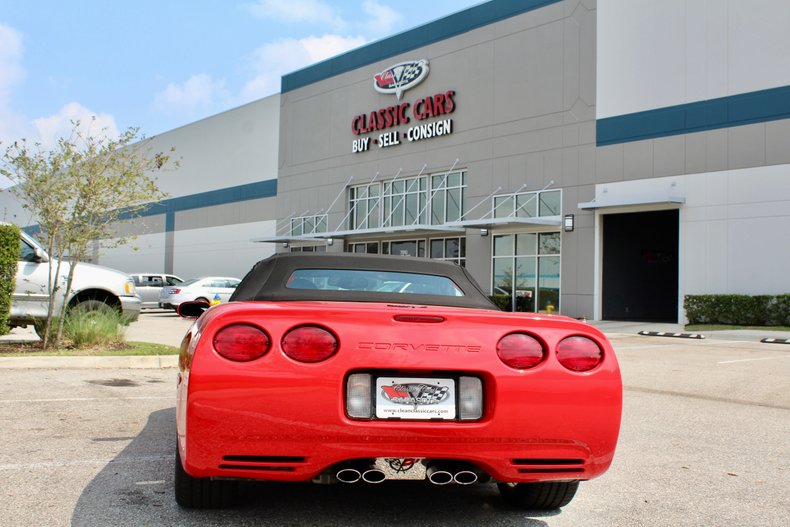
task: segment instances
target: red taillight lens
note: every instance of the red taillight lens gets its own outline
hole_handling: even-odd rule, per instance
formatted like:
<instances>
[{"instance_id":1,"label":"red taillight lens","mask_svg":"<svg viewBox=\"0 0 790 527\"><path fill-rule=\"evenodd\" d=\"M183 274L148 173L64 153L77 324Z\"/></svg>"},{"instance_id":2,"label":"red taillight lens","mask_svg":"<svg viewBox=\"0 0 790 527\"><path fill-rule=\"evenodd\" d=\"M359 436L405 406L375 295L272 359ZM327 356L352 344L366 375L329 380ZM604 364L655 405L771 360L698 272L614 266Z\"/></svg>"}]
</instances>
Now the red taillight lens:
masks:
<instances>
[{"instance_id":1,"label":"red taillight lens","mask_svg":"<svg viewBox=\"0 0 790 527\"><path fill-rule=\"evenodd\" d=\"M538 340L530 335L523 333L512 333L502 338L497 345L497 354L504 364L516 369L526 369L534 367L543 361L545 355L545 351L542 343Z\"/></svg>"},{"instance_id":2,"label":"red taillight lens","mask_svg":"<svg viewBox=\"0 0 790 527\"><path fill-rule=\"evenodd\" d=\"M213 340L214 348L219 355L229 360L243 362L255 360L267 353L270 348L271 344L269 337L262 329L251 325L243 324L234 324L226 327L217 332Z\"/></svg>"},{"instance_id":3,"label":"red taillight lens","mask_svg":"<svg viewBox=\"0 0 790 527\"><path fill-rule=\"evenodd\" d=\"M319 362L327 359L335 353L338 347L338 342L335 336L327 330L316 326L303 326L292 329L282 338L282 348L285 354L291 358L298 361L310 363Z\"/></svg>"},{"instance_id":4,"label":"red taillight lens","mask_svg":"<svg viewBox=\"0 0 790 527\"><path fill-rule=\"evenodd\" d=\"M601 363L603 356L602 351L596 342L588 338L580 336L573 336L564 339L560 342L557 348L557 357L560 363L566 368L573 371L582 372L591 370Z\"/></svg>"},{"instance_id":5,"label":"red taillight lens","mask_svg":"<svg viewBox=\"0 0 790 527\"><path fill-rule=\"evenodd\" d=\"M169 294L180 294L181 290L182 289L176 288L172 289L170 289Z\"/></svg>"}]
</instances>

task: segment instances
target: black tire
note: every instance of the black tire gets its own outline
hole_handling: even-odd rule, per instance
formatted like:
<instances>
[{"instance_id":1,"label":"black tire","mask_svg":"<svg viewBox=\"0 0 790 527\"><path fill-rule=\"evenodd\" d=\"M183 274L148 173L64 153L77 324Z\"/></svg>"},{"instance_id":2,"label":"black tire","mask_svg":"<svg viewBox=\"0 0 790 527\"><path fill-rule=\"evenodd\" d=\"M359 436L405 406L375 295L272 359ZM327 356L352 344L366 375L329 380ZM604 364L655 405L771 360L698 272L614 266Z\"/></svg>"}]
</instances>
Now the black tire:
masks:
<instances>
[{"instance_id":1,"label":"black tire","mask_svg":"<svg viewBox=\"0 0 790 527\"><path fill-rule=\"evenodd\" d=\"M115 307L103 301L95 299L89 299L81 301L72 307L73 310L90 312L91 311L111 313L117 313L118 311Z\"/></svg>"},{"instance_id":2,"label":"black tire","mask_svg":"<svg viewBox=\"0 0 790 527\"><path fill-rule=\"evenodd\" d=\"M187 474L183 468L178 447L176 447L174 488L176 504L184 508L207 509L213 509L227 507L233 502L234 494L236 487L235 482L229 481L217 481L210 478L196 478Z\"/></svg>"},{"instance_id":3,"label":"black tire","mask_svg":"<svg viewBox=\"0 0 790 527\"><path fill-rule=\"evenodd\" d=\"M525 483L497 483L500 493L505 502L516 508L530 510L554 510L565 506L572 500L577 490L579 481L572 482L547 482Z\"/></svg>"},{"instance_id":4,"label":"black tire","mask_svg":"<svg viewBox=\"0 0 790 527\"><path fill-rule=\"evenodd\" d=\"M209 300L203 297L199 297L194 300L197 302L202 302L209 303Z\"/></svg>"}]
</instances>

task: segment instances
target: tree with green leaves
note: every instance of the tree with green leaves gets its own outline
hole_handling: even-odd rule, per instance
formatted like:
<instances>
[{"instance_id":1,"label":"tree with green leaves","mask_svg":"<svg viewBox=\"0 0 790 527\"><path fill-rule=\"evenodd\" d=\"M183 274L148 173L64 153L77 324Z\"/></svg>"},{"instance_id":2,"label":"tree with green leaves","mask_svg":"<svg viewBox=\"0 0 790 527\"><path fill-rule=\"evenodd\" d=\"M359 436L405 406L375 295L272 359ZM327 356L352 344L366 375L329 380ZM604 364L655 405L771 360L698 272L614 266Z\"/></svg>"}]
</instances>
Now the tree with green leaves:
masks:
<instances>
[{"instance_id":1,"label":"tree with green leaves","mask_svg":"<svg viewBox=\"0 0 790 527\"><path fill-rule=\"evenodd\" d=\"M103 247L116 247L129 242L133 236L118 228L122 221L135 220L148 208L166 196L157 186L155 175L178 165L172 158L173 148L167 153L153 150L150 140L140 137L138 128L130 128L116 138L108 137L105 129L94 134L79 121L72 121L72 132L69 138L60 138L54 148L46 149L37 143L31 145L24 139L6 147L1 159L0 173L12 182L11 192L39 223L41 241L50 255L56 257L55 264L50 258L49 308L43 333L44 347L48 346L52 333L57 344L60 340L67 307L65 301L59 313L53 312L57 295L67 298L70 292L76 263L88 260L96 243ZM67 276L61 277L61 262L70 262ZM57 331L51 331L53 318L58 320Z\"/></svg>"}]
</instances>

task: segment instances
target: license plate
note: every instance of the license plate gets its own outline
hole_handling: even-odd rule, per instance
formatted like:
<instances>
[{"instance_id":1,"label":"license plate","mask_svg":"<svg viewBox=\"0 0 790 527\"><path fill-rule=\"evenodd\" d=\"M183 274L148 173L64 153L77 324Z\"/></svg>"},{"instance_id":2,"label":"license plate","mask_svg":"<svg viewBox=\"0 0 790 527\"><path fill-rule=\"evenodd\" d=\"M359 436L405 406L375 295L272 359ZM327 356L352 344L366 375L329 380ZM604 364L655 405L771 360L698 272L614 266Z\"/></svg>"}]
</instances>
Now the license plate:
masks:
<instances>
[{"instance_id":1,"label":"license plate","mask_svg":"<svg viewBox=\"0 0 790 527\"><path fill-rule=\"evenodd\" d=\"M455 383L454 379L387 377L378 377L376 381L376 417L383 419L391 418L428 420L433 419L456 419L456 396Z\"/></svg>"}]
</instances>

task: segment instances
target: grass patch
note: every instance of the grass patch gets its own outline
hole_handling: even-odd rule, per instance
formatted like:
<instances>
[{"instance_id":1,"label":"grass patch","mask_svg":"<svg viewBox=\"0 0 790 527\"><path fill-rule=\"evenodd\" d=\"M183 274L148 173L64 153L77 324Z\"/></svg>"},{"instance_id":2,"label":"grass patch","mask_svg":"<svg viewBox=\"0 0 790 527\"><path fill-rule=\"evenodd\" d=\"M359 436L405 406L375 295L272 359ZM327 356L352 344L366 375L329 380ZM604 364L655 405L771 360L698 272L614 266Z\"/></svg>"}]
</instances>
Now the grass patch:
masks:
<instances>
[{"instance_id":1,"label":"grass patch","mask_svg":"<svg viewBox=\"0 0 790 527\"><path fill-rule=\"evenodd\" d=\"M69 348L42 350L40 342L27 342L23 343L3 343L0 347L0 356L7 357L42 356L141 356L174 355L179 354L179 348L171 346L153 343L134 342L118 343L80 348Z\"/></svg>"},{"instance_id":2,"label":"grass patch","mask_svg":"<svg viewBox=\"0 0 790 527\"><path fill-rule=\"evenodd\" d=\"M790 326L758 326L736 325L708 324L696 324L685 326L685 329L689 331L701 332L706 331L733 330L750 330L773 331L786 331L790 332Z\"/></svg>"}]
</instances>

